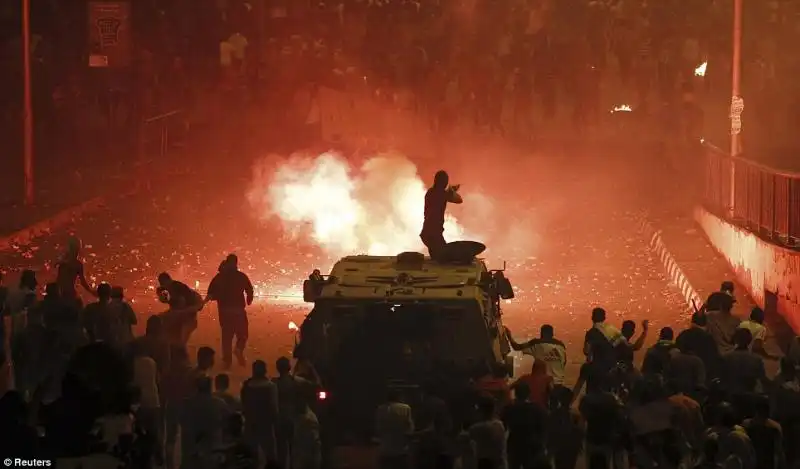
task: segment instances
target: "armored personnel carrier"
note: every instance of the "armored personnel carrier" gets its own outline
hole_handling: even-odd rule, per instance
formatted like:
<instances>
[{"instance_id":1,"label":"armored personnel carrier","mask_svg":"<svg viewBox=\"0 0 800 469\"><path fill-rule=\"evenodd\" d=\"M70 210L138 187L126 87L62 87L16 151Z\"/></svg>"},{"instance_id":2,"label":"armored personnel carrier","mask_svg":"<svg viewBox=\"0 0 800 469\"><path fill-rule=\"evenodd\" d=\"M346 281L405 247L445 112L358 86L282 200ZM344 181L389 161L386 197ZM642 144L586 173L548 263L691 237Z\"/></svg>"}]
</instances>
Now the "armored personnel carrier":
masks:
<instances>
[{"instance_id":1,"label":"armored personnel carrier","mask_svg":"<svg viewBox=\"0 0 800 469\"><path fill-rule=\"evenodd\" d=\"M451 248L447 262L433 261L417 252L407 252L391 257L361 255L345 257L335 264L329 276L324 276L317 269L304 284L304 301L313 303L314 307L301 326L295 355L313 363L320 375L324 390L318 395L326 401L316 403L324 408L323 426L336 425L335 436L352 435L359 439L371 435L375 408L385 401L389 388L403 388L406 398L411 399L424 390L435 393L456 405L465 396L470 382L490 373L499 366L514 370L509 345L502 322L501 303L515 296L512 287L503 270L489 270L484 261L471 254L486 249L477 243Z\"/></svg>"}]
</instances>

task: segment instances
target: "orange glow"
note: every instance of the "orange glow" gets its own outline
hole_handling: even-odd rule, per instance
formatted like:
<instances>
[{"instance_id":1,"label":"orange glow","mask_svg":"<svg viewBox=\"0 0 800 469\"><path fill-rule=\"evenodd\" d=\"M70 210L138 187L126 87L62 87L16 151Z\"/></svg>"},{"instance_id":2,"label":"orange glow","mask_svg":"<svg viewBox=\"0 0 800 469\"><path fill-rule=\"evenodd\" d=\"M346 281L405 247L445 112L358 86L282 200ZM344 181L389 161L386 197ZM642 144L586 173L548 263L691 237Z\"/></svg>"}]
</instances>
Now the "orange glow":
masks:
<instances>
[{"instance_id":1,"label":"orange glow","mask_svg":"<svg viewBox=\"0 0 800 469\"><path fill-rule=\"evenodd\" d=\"M297 331L300 329L294 321L290 321L288 325L288 329L291 331Z\"/></svg>"}]
</instances>

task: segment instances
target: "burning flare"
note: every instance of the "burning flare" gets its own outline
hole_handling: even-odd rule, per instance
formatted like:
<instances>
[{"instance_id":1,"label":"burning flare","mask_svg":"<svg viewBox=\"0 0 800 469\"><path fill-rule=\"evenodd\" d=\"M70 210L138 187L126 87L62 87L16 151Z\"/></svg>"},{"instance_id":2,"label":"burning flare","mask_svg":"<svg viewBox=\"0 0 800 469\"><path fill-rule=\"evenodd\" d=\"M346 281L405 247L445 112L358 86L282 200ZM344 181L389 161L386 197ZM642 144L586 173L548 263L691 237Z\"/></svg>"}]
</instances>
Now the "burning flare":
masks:
<instances>
[{"instance_id":1,"label":"burning flare","mask_svg":"<svg viewBox=\"0 0 800 469\"><path fill-rule=\"evenodd\" d=\"M627 104L621 104L623 105L618 105L613 108L611 112L613 113L618 112L632 112L632 109L633 110L631 106Z\"/></svg>"},{"instance_id":2,"label":"burning flare","mask_svg":"<svg viewBox=\"0 0 800 469\"><path fill-rule=\"evenodd\" d=\"M694 71L695 76L700 77L704 77L706 73L708 64L708 62L703 62L705 63L700 64Z\"/></svg>"},{"instance_id":3,"label":"burning flare","mask_svg":"<svg viewBox=\"0 0 800 469\"><path fill-rule=\"evenodd\" d=\"M297 331L300 329L294 321L290 321L288 325L288 329L291 331Z\"/></svg>"},{"instance_id":4,"label":"burning flare","mask_svg":"<svg viewBox=\"0 0 800 469\"><path fill-rule=\"evenodd\" d=\"M355 254L393 255L410 250L422 250L419 234L423 220L424 197L426 186L418 175L415 165L400 155L384 154L369 158L355 171L342 156L330 151L318 156L296 155L270 171L258 171L249 195L250 201L263 218L275 216L281 220L287 232L298 238L309 237L328 254L336 256ZM445 238L449 240L464 239L463 230L453 218L447 217L445 224Z\"/></svg>"}]
</instances>

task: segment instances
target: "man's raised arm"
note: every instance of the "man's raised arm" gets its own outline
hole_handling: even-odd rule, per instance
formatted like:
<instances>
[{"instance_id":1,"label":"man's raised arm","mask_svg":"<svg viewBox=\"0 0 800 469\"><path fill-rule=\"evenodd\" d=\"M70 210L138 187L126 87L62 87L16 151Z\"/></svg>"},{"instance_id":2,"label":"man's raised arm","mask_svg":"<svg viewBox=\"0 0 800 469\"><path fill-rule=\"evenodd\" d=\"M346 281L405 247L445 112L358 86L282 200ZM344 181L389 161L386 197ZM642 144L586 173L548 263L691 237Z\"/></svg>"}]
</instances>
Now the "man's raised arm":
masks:
<instances>
[{"instance_id":1,"label":"man's raised arm","mask_svg":"<svg viewBox=\"0 0 800 469\"><path fill-rule=\"evenodd\" d=\"M447 202L455 204L462 204L463 200L458 191L461 185L455 185L448 188L447 193Z\"/></svg>"}]
</instances>

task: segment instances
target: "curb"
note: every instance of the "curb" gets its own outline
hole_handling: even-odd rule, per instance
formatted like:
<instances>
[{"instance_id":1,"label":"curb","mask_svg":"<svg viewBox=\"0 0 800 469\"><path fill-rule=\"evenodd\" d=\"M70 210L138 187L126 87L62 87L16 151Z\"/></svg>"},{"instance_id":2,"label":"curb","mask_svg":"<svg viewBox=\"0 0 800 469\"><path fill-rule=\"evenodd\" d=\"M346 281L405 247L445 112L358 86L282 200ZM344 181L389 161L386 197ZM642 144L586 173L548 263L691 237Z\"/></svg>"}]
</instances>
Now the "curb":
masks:
<instances>
[{"instance_id":1,"label":"curb","mask_svg":"<svg viewBox=\"0 0 800 469\"><path fill-rule=\"evenodd\" d=\"M686 275L677 263L675 259L669 251L661 235L661 230L657 230L648 220L646 214L641 214L639 222L639 232L648 239L648 248L659 257L660 262L664 268L671 283L678 288L687 305L687 311L692 313L704 303L701 297L696 290L691 284Z\"/></svg>"},{"instance_id":2,"label":"curb","mask_svg":"<svg viewBox=\"0 0 800 469\"><path fill-rule=\"evenodd\" d=\"M0 252L8 250L17 246L27 245L32 243L33 239L53 232L59 228L73 221L86 213L93 211L103 206L105 202L105 197L96 197L87 201L62 210L55 215L40 221L7 236L0 238Z\"/></svg>"},{"instance_id":3,"label":"curb","mask_svg":"<svg viewBox=\"0 0 800 469\"><path fill-rule=\"evenodd\" d=\"M51 234L64 226L74 222L79 218L106 206L107 196L97 196L84 202L65 208L52 216L41 220L6 236L0 238L0 252L32 244L34 239L46 235ZM116 197L127 197L145 189L149 189L150 181L143 181L138 178L134 178L129 189L123 191Z\"/></svg>"}]
</instances>

